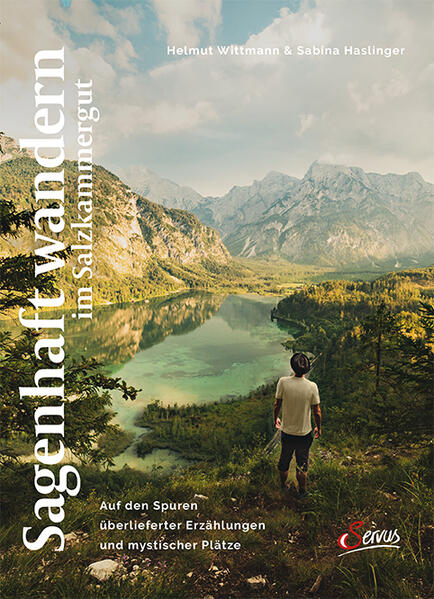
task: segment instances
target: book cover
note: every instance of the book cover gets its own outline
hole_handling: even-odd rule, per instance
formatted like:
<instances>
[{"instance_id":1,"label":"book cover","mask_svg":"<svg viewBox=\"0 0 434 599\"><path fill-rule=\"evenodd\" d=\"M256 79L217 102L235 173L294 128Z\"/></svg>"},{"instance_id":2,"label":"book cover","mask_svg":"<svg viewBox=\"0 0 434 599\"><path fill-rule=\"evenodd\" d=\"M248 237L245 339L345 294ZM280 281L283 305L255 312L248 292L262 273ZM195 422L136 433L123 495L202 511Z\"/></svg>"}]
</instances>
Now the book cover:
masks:
<instances>
[{"instance_id":1,"label":"book cover","mask_svg":"<svg viewBox=\"0 0 434 599\"><path fill-rule=\"evenodd\" d=\"M5 0L1 2L0 247L0 480L1 484L0 591L1 598L212 599L426 599L432 596L432 402L434 255L432 239L434 216L432 1L392 0Z\"/></svg>"}]
</instances>

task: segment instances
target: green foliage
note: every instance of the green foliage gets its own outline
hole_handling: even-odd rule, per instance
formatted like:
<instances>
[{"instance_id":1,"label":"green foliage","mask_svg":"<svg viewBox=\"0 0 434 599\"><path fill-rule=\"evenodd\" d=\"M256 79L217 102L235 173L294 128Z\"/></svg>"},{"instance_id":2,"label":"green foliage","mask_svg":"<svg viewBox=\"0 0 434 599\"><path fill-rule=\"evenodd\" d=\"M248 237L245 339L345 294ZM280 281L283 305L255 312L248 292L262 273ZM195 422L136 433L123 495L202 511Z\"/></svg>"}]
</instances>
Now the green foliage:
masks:
<instances>
[{"instance_id":1,"label":"green foliage","mask_svg":"<svg viewBox=\"0 0 434 599\"><path fill-rule=\"evenodd\" d=\"M110 378L100 373L98 363L92 359L83 359L79 361L72 361L67 364L64 380L65 398L65 417L69 425L65 429L65 445L82 460L103 461L110 458L101 448L95 447L95 443L101 434L107 430L112 415L107 409L111 404L110 390L120 389L125 399L134 399L138 391L117 378ZM36 408L45 405L53 405L53 400L36 396L21 398L19 391L20 386L30 385L36 371L40 368L53 368L45 352L38 361L33 351L35 339L31 332L26 331L18 337L12 340L7 334L2 334L0 341L0 353L3 357L0 364L2 387L0 393L1 425L0 431L4 444L2 451L3 458L11 457L14 453L14 439L23 435L30 440L34 439L34 412Z\"/></svg>"},{"instance_id":2,"label":"green foliage","mask_svg":"<svg viewBox=\"0 0 434 599\"><path fill-rule=\"evenodd\" d=\"M55 288L55 278L50 272L39 275L37 282L35 277L34 256L27 254L19 253L14 256L0 257L0 312L19 306L26 305L28 297L37 285L40 291L53 292ZM35 212L34 208L17 210L12 201L0 198L0 238L17 238L23 228L30 228ZM63 259L68 252L61 252L57 255Z\"/></svg>"},{"instance_id":3,"label":"green foliage","mask_svg":"<svg viewBox=\"0 0 434 599\"><path fill-rule=\"evenodd\" d=\"M139 197L137 204L139 211L138 219L144 240L153 251L153 255L144 260L137 275L128 274L120 276L103 254L102 246L94 244L94 265L95 275L92 281L94 305L109 302L119 302L143 299L167 294L191 288L228 287L224 260L215 260L213 254L216 248L224 254L218 234L200 223L193 215L181 210L170 210L144 199ZM6 256L0 262L0 284L2 275L1 266L4 262L4 281L10 280L13 269L8 269L8 260L12 259L18 275L28 282L29 289L34 286L33 260L23 254L17 257L17 247L28 247L32 242L31 235L22 231L32 223L35 211L32 206L35 196L34 179L40 168L36 161L28 156L0 163L0 219L1 223L0 235L21 237L13 246L0 237L0 255ZM94 209L92 217L94 238L103 239L113 225L127 223L131 220L131 192L117 177L102 167L94 164L92 176L92 189ZM64 211L72 221L77 214L77 200L75 192L78 176L77 161L64 161ZM202 245L203 263L199 251L197 259L186 265L178 258L164 258L154 241L158 236L162 239L166 239L173 244L179 243L179 255L183 257L183 244L188 243L194 248L195 236ZM56 274L56 283L65 293L67 306L74 305L77 285L71 274L71 261L66 267ZM65 227L64 238L66 245L76 243L72 229ZM41 276L38 282L54 283L54 278L48 275L45 282ZM238 272L231 275L230 286L235 286ZM46 184L46 189L55 189L54 184ZM20 261L18 272L18 257Z\"/></svg>"},{"instance_id":4,"label":"green foliage","mask_svg":"<svg viewBox=\"0 0 434 599\"><path fill-rule=\"evenodd\" d=\"M234 447L247 448L258 444L260 439L264 440L266 435L269 435L272 429L272 417L269 407L269 387L263 386L250 394L248 398L241 398L204 405L176 406L162 407L159 402L152 402L144 410L142 425L153 428L151 432L143 436L138 445L138 455L142 456L156 448L169 447L181 452L185 457L192 459L204 459L220 463L224 463L232 453Z\"/></svg>"},{"instance_id":5,"label":"green foliage","mask_svg":"<svg viewBox=\"0 0 434 599\"><path fill-rule=\"evenodd\" d=\"M430 386L433 355L432 295L434 268L430 268L387 274L372 282L329 281L316 286L307 286L281 301L277 308L282 317L303 318L305 327L302 335L287 345L300 350L309 351L319 356L313 375L320 387L327 425L325 430L335 441L343 429L362 437L383 436L394 439L426 437L431 431L432 405L430 395Z\"/></svg>"},{"instance_id":6,"label":"green foliage","mask_svg":"<svg viewBox=\"0 0 434 599\"><path fill-rule=\"evenodd\" d=\"M37 408L46 405L53 405L53 400L46 397L31 396L22 398L20 394L20 386L31 386L36 372L41 369L53 369L46 347L37 358L33 346L42 332L26 330L13 338L9 332L0 332L0 378L2 382L0 393L0 431L2 440L0 459L7 462L16 457L19 449L24 444L34 442L34 413ZM111 414L107 409L111 403L110 391L119 390L125 399L134 399L138 391L118 378L110 378L101 373L99 365L94 359L84 359L68 361L63 381L65 416L69 424L65 432L65 446L82 460L110 461L110 456L96 443L102 433L110 429ZM0 311L23 305L36 284L41 295L54 292L58 295L54 279L50 276L35 278L34 271L30 274L32 255L21 255L0 259L0 282L1 286ZM1 229L7 236L19 234L19 229L29 227L31 219L27 211L17 212L10 203L0 200L0 212L3 218Z\"/></svg>"},{"instance_id":7,"label":"green foliage","mask_svg":"<svg viewBox=\"0 0 434 599\"><path fill-rule=\"evenodd\" d=\"M32 225L35 210L33 208L20 211L17 212L12 201L2 199L0 202L0 236L11 236L15 238L19 236L19 232L22 227L28 228Z\"/></svg>"},{"instance_id":8,"label":"green foliage","mask_svg":"<svg viewBox=\"0 0 434 599\"><path fill-rule=\"evenodd\" d=\"M107 456L114 457L124 452L128 446L133 442L134 434L120 429L120 428L114 425L110 427L107 427L99 437L97 442L100 449L102 449Z\"/></svg>"}]
</instances>

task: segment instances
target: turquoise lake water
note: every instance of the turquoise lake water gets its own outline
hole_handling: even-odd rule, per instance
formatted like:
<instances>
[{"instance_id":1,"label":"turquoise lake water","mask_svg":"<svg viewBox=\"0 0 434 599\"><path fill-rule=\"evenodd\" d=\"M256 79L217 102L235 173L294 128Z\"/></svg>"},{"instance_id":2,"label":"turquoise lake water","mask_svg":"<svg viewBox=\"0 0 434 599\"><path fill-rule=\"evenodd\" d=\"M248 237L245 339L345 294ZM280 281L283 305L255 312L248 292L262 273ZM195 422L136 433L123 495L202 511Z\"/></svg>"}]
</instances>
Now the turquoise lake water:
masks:
<instances>
[{"instance_id":1,"label":"turquoise lake water","mask_svg":"<svg viewBox=\"0 0 434 599\"><path fill-rule=\"evenodd\" d=\"M197 294L181 298L174 298L150 305L150 318L153 323L161 322L160 335L156 335L155 327L144 323L143 334L136 353L116 371L116 375L142 390L137 400L127 403L119 397L115 398L113 406L117 413L116 421L125 429L132 431L137 435L144 431L134 424L146 404L155 399L167 404L205 403L225 397L244 394L266 382L289 373L289 356L281 344L291 334L270 321L270 309L276 305L276 298L248 296L214 296L207 294ZM154 464L166 467L170 464L176 465L179 461L173 453L166 450L160 450L145 458L147 466ZM143 466L143 460L135 456L134 447L116 458L116 466L120 467L125 463L138 467Z\"/></svg>"}]
</instances>

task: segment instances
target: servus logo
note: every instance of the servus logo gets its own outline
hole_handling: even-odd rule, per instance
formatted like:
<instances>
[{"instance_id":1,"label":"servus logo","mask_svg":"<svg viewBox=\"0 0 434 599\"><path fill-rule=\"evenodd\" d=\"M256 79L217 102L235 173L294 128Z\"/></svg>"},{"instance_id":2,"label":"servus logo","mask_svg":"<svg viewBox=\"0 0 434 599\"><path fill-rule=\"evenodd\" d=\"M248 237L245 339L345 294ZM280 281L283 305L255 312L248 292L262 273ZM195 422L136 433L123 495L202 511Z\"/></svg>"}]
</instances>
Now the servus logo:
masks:
<instances>
[{"instance_id":1,"label":"servus logo","mask_svg":"<svg viewBox=\"0 0 434 599\"><path fill-rule=\"evenodd\" d=\"M355 530L363 526L364 521L356 521L349 525L349 532L343 533L338 539L338 544L340 548L346 550L338 556L365 550L379 548L399 548L400 537L398 533L397 529L391 530L371 530L367 531L362 535Z\"/></svg>"}]
</instances>

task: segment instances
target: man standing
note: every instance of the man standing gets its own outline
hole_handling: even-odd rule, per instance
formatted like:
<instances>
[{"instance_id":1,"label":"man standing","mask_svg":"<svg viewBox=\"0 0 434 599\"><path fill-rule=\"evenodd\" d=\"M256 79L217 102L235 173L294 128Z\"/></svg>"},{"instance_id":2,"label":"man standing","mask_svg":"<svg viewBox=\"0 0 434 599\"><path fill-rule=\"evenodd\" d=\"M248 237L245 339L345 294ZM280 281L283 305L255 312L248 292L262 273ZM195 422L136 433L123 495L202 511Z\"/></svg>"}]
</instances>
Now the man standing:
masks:
<instances>
[{"instance_id":1,"label":"man standing","mask_svg":"<svg viewBox=\"0 0 434 599\"><path fill-rule=\"evenodd\" d=\"M315 439L321 435L321 415L319 394L317 385L305 378L311 367L309 358L301 353L295 353L291 358L291 367L294 372L294 376L283 377L279 379L276 391L276 398L274 406L274 420L276 427L281 429L281 453L278 465L281 487L285 489L291 459L294 452L296 457L296 475L299 487L299 497L307 496L306 486L309 454L309 450L313 440L311 420L312 410L315 421ZM279 413L282 408L282 419L280 422Z\"/></svg>"}]
</instances>

